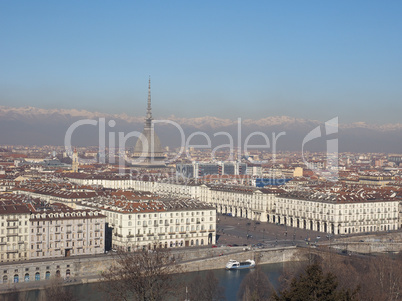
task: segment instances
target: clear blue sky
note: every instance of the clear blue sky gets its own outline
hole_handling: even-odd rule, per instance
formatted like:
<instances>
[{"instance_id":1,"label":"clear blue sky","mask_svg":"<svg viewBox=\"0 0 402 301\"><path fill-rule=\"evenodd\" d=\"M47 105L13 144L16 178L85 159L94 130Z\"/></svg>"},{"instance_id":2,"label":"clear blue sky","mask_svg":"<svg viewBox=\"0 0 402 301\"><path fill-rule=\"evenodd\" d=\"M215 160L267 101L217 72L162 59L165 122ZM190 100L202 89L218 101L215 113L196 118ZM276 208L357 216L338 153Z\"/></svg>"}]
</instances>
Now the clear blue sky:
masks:
<instances>
[{"instance_id":1,"label":"clear blue sky","mask_svg":"<svg viewBox=\"0 0 402 301\"><path fill-rule=\"evenodd\" d=\"M177 1L2 1L0 3L0 105L13 106L33 106L45 108L73 108L112 113L125 113L137 116L145 115L148 76L151 75L153 108L155 117L174 115L184 117L214 116L228 118L259 118L282 115L321 120L339 116L341 122L364 121L371 123L401 123L402 100L402 1Z\"/></svg>"}]
</instances>

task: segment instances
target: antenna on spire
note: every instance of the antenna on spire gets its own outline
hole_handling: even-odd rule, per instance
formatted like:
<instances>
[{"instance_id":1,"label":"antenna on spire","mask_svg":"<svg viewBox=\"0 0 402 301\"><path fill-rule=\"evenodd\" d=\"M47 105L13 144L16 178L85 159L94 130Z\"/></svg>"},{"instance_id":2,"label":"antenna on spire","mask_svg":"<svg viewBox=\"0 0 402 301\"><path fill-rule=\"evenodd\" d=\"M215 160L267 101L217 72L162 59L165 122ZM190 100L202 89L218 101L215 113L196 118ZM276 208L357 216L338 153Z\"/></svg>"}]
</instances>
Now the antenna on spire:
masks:
<instances>
[{"instance_id":1,"label":"antenna on spire","mask_svg":"<svg viewBox=\"0 0 402 301\"><path fill-rule=\"evenodd\" d=\"M149 75L149 79L148 96L148 100L147 115L147 119L152 119L151 104L151 80Z\"/></svg>"}]
</instances>

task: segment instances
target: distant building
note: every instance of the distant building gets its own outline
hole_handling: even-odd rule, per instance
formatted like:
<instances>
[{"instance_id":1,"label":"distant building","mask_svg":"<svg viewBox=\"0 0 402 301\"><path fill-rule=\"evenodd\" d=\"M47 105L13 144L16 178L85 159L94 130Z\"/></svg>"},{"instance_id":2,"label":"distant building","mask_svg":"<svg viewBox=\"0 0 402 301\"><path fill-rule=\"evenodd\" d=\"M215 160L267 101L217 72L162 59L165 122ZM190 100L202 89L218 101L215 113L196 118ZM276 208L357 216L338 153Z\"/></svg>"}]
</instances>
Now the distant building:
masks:
<instances>
[{"instance_id":1,"label":"distant building","mask_svg":"<svg viewBox=\"0 0 402 301\"><path fill-rule=\"evenodd\" d=\"M78 158L78 154L76 148L73 153L72 160L72 172L76 173L77 172L78 172L79 163Z\"/></svg>"},{"instance_id":2,"label":"distant building","mask_svg":"<svg viewBox=\"0 0 402 301\"><path fill-rule=\"evenodd\" d=\"M147 113L145 121L144 129L140 137L137 141L135 146L134 151L133 157L134 161L131 166L135 167L149 169L158 168L162 168L166 167L165 161L165 157L159 138L155 132L154 128L151 108L151 91L150 80L149 78L148 101Z\"/></svg>"},{"instance_id":3,"label":"distant building","mask_svg":"<svg viewBox=\"0 0 402 301\"><path fill-rule=\"evenodd\" d=\"M247 166L245 163L237 162L220 162L212 163L194 162L192 163L180 164L176 164L176 176L187 178L199 178L204 177L210 175L245 175L247 171Z\"/></svg>"},{"instance_id":4,"label":"distant building","mask_svg":"<svg viewBox=\"0 0 402 301\"><path fill-rule=\"evenodd\" d=\"M396 163L398 165L400 165L402 161L402 154L390 154L388 157L388 161Z\"/></svg>"},{"instance_id":5,"label":"distant building","mask_svg":"<svg viewBox=\"0 0 402 301\"><path fill-rule=\"evenodd\" d=\"M294 177L303 177L303 168L301 167L297 167L294 169L293 176Z\"/></svg>"}]
</instances>

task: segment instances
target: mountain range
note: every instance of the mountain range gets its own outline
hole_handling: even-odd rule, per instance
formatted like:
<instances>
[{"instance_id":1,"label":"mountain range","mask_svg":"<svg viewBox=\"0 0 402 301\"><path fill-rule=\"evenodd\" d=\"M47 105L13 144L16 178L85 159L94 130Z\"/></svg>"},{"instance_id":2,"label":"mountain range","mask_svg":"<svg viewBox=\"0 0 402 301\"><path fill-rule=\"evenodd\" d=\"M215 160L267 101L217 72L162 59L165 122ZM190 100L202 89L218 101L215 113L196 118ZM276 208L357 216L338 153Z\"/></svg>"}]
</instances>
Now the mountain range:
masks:
<instances>
[{"instance_id":1,"label":"mountain range","mask_svg":"<svg viewBox=\"0 0 402 301\"><path fill-rule=\"evenodd\" d=\"M277 140L277 150L286 151L301 151L303 139L310 131L319 126L323 128L323 122L286 116L270 116L260 119L242 119L235 115L232 119L225 119L211 116L188 118L169 116L164 118L157 116L154 120L168 120L177 124L158 123L154 126L163 146L177 147L183 144L178 127L182 129L186 140L193 134L190 145L207 143L206 135L211 141L212 147L230 143L229 135L233 138L233 142L236 146L240 131L243 145L247 136L254 133L254 137L249 140L249 144L261 145L267 143L262 137L262 133L268 137L272 151L272 133L287 132ZM133 131L142 131L144 120L144 116L130 116L126 114L113 114L73 109L47 109L32 107L12 107L0 106L0 145L63 145L66 132L73 123L80 120L89 119L97 121L101 118L106 118L106 133L115 132L115 137L120 131L124 136ZM362 122L348 123L343 123L340 116L338 133L329 138L338 138L339 152L373 152L398 153L402 151L402 123L380 125ZM72 136L72 144L82 146L98 145L99 130L96 126L86 125L76 129ZM325 137L306 143L305 147L312 151L325 151L326 143ZM127 140L127 146L135 144L135 139L131 138ZM107 122L111 120L115 120L115 126L111 127ZM193 135L197 132L204 132L203 137L201 134ZM114 145L118 146L118 140Z\"/></svg>"}]
</instances>

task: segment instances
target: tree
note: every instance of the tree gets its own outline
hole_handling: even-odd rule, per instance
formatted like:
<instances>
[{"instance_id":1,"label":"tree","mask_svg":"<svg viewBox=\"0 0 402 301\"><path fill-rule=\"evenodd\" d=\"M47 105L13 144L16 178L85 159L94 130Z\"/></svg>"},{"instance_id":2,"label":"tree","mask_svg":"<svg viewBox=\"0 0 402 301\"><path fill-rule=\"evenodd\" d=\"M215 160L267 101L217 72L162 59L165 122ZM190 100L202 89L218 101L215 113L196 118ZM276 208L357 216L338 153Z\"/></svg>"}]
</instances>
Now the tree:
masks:
<instances>
[{"instance_id":1,"label":"tree","mask_svg":"<svg viewBox=\"0 0 402 301\"><path fill-rule=\"evenodd\" d=\"M51 279L49 284L45 287L45 292L46 300L68 301L76 300L72 291L70 287L63 286L63 279L59 277L55 277Z\"/></svg>"},{"instance_id":2,"label":"tree","mask_svg":"<svg viewBox=\"0 0 402 301\"><path fill-rule=\"evenodd\" d=\"M152 301L165 300L168 295L173 293L173 274L178 273L180 270L171 257L170 250L160 248L155 250L144 250L133 252L129 252L119 251L114 264L106 271L101 273L101 281L108 281L107 285L103 285L101 289L108 293L113 300L135 300Z\"/></svg>"},{"instance_id":3,"label":"tree","mask_svg":"<svg viewBox=\"0 0 402 301\"><path fill-rule=\"evenodd\" d=\"M391 256L384 254L376 256L367 257L343 256L334 254L330 257L323 254L321 266L324 272L330 272L337 276L339 288L353 290L353 285L358 285L360 288L357 294L360 300L371 301L393 301L400 300L402 295L402 259L401 255Z\"/></svg>"},{"instance_id":4,"label":"tree","mask_svg":"<svg viewBox=\"0 0 402 301\"><path fill-rule=\"evenodd\" d=\"M241 284L239 289L238 296L240 300L247 301L257 301L268 300L273 290L270 282L266 274L262 271L260 267L257 268L246 275Z\"/></svg>"},{"instance_id":5,"label":"tree","mask_svg":"<svg viewBox=\"0 0 402 301\"><path fill-rule=\"evenodd\" d=\"M188 285L188 299L192 301L216 301L225 300L224 292L224 288L219 285L219 281L215 275L212 271L208 271L204 277L197 275Z\"/></svg>"},{"instance_id":6,"label":"tree","mask_svg":"<svg viewBox=\"0 0 402 301\"><path fill-rule=\"evenodd\" d=\"M307 266L304 272L300 275L293 278L289 286L277 294L278 293L273 293L272 299L276 301L353 301L357 300L357 287L354 291L341 289L338 288L337 277L331 273L324 274L321 267L317 264L312 264Z\"/></svg>"}]
</instances>

